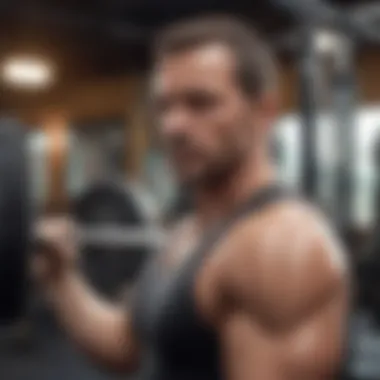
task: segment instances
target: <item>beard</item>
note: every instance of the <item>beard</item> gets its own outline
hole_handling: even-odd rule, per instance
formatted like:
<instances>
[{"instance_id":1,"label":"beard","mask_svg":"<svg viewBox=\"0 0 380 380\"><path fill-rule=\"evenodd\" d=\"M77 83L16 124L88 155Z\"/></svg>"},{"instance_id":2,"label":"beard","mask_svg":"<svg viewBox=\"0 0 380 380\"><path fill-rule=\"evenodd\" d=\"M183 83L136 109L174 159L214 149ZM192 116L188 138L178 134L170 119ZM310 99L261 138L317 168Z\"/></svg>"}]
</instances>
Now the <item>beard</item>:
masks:
<instances>
[{"instance_id":1,"label":"beard","mask_svg":"<svg viewBox=\"0 0 380 380\"><path fill-rule=\"evenodd\" d=\"M245 155L239 154L235 151L231 151L231 152L220 154L217 158L211 159L201 168L194 174L181 178L179 175L179 183L181 188L189 189L187 191L204 190L210 192L221 187L237 172L244 161Z\"/></svg>"}]
</instances>

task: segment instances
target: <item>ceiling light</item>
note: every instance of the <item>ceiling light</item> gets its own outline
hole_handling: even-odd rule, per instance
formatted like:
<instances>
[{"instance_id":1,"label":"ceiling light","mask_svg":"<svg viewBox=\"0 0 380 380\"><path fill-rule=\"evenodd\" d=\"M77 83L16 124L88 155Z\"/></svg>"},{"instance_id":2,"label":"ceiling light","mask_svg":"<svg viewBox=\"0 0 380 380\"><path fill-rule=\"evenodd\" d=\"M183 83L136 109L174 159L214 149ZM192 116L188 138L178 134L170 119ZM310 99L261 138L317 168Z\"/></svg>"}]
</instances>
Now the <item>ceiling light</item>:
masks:
<instances>
[{"instance_id":1,"label":"ceiling light","mask_svg":"<svg viewBox=\"0 0 380 380\"><path fill-rule=\"evenodd\" d=\"M39 89L48 87L54 81L54 70L49 64L41 59L24 57L12 57L3 62L2 69L2 77L5 82L14 87L33 89Z\"/></svg>"}]
</instances>

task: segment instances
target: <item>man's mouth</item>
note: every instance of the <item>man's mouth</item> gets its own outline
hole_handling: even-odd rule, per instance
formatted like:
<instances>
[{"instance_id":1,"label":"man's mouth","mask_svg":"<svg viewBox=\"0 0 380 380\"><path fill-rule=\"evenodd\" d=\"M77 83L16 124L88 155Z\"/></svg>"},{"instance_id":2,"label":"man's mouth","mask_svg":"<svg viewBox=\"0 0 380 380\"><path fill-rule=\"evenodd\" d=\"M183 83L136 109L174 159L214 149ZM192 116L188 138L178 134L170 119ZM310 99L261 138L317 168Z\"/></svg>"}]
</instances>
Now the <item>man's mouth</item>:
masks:
<instances>
[{"instance_id":1,"label":"man's mouth","mask_svg":"<svg viewBox=\"0 0 380 380\"><path fill-rule=\"evenodd\" d=\"M193 159L199 156L199 152L195 149L186 147L181 147L183 148L177 148L171 152L171 154L174 160L182 162L183 161L185 161Z\"/></svg>"}]
</instances>

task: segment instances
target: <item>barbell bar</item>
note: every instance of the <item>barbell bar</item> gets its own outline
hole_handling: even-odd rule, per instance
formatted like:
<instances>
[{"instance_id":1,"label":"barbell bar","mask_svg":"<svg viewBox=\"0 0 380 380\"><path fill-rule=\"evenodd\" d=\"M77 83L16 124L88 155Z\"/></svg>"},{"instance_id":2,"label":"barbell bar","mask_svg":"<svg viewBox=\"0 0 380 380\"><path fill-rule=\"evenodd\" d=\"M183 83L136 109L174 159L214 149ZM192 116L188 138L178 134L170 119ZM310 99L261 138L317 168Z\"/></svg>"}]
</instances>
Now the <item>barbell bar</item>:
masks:
<instances>
[{"instance_id":1,"label":"barbell bar","mask_svg":"<svg viewBox=\"0 0 380 380\"><path fill-rule=\"evenodd\" d=\"M75 227L74 236L80 248L85 247L111 249L145 248L151 250L159 248L163 243L165 239L165 234L163 230L156 227L132 227L128 226L124 227L112 225L114 226L103 226L89 227L79 226ZM37 233L33 245L36 250L39 246L45 246L44 242L39 240Z\"/></svg>"},{"instance_id":2,"label":"barbell bar","mask_svg":"<svg viewBox=\"0 0 380 380\"><path fill-rule=\"evenodd\" d=\"M110 226L106 227L81 227L77 229L78 239L79 246L89 246L109 248L116 248L141 247L154 249L162 245L164 241L165 235L163 231L157 228L149 227L123 227Z\"/></svg>"}]
</instances>

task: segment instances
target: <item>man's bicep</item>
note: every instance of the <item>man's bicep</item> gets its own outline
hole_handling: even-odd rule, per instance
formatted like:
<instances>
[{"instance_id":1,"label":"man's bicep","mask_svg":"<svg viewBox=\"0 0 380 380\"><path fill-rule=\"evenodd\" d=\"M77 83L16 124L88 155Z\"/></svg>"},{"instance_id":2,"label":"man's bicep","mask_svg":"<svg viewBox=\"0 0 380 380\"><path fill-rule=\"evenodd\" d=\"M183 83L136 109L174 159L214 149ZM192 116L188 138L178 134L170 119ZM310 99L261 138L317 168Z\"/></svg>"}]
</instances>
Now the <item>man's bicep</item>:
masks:
<instances>
[{"instance_id":1,"label":"man's bicep","mask_svg":"<svg viewBox=\"0 0 380 380\"><path fill-rule=\"evenodd\" d=\"M305 230L301 241L294 239L281 239L278 250L242 251L241 257L235 255L235 265L226 266L224 287L227 299L231 299L230 305L234 307L230 314L230 320L226 309L227 322L224 326L223 338L230 348L232 342L237 342L236 335L240 333L240 341L244 340L245 344L226 351L230 357L237 352L235 361L229 361L234 367L236 362L251 361L251 369L258 378L281 380L296 379L299 373L301 379L320 379L320 374L329 372L336 368L342 353L347 322L349 294L347 273L343 259L344 252L330 237L311 230ZM232 323L238 314L245 325L245 333L241 333L241 325ZM242 353L243 347L248 349L249 353ZM241 264L237 271L236 262ZM236 371L245 366L241 364ZM242 377L236 376L234 380Z\"/></svg>"},{"instance_id":2,"label":"man's bicep","mask_svg":"<svg viewBox=\"0 0 380 380\"><path fill-rule=\"evenodd\" d=\"M338 370L344 347L345 325L342 311L344 307L344 299L333 299L311 314L286 328L277 329L260 316L236 313L227 318L221 331L222 353L223 357L221 362L228 379L237 380L250 378L272 380L302 380L306 379L325 380L331 378Z\"/></svg>"},{"instance_id":3,"label":"man's bicep","mask_svg":"<svg viewBox=\"0 0 380 380\"><path fill-rule=\"evenodd\" d=\"M252 255L252 265L245 264L240 270L239 276L231 277L231 284L235 297L240 298L241 306L248 309L260 316L268 323L286 328L304 318L321 309L337 295L347 296L349 282L345 253L334 236L312 225L304 230L303 234L298 238L286 239L282 236L279 236L281 243L274 250L264 250ZM246 256L251 255L247 249ZM254 267L255 273L251 272Z\"/></svg>"},{"instance_id":4,"label":"man's bicep","mask_svg":"<svg viewBox=\"0 0 380 380\"><path fill-rule=\"evenodd\" d=\"M312 314L301 320L288 331L279 332L280 345L281 349L279 356L285 372L292 375L285 377L291 379L304 378L328 379L339 371L344 350L347 324L345 318L345 301L343 297L332 298L328 303L323 305Z\"/></svg>"}]
</instances>

